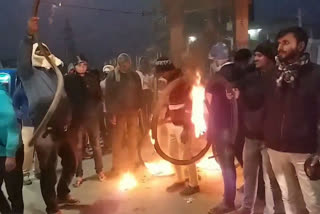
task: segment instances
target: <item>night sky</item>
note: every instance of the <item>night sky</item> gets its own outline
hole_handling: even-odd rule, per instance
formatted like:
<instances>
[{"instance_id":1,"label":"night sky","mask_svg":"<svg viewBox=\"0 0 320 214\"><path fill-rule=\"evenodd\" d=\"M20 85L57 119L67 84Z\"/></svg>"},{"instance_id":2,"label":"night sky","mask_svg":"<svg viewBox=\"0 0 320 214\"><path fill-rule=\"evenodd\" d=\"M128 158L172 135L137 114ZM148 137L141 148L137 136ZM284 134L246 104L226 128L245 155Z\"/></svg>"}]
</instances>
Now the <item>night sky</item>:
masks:
<instances>
[{"instance_id":1,"label":"night sky","mask_svg":"<svg viewBox=\"0 0 320 214\"><path fill-rule=\"evenodd\" d=\"M65 57L65 37L64 28L67 19L69 21L74 33L74 39L78 53L84 53L92 63L100 65L107 59L114 57L122 52L142 54L144 50L152 44L152 29L153 17L137 15L129 15L117 13L108 13L96 11L59 7L54 9L54 15L52 15L52 5L42 3L40 8L41 28L40 33L41 39L46 42L57 56ZM0 48L0 59L15 59L17 54L19 41L23 37L26 27L27 16L30 17L33 0L8 0L0 2L0 27L1 31ZM267 23L271 23L278 20L296 19L298 6L302 8L303 22L307 24L311 24L316 25L320 24L319 13L320 15L320 7L319 0L255 0L255 22ZM61 0L62 4L75 4L85 6L110 9L134 11L150 11L159 4L159 0ZM44 2L60 2L57 0L40 0ZM52 16L54 22L51 25L48 18Z\"/></svg>"},{"instance_id":2,"label":"night sky","mask_svg":"<svg viewBox=\"0 0 320 214\"><path fill-rule=\"evenodd\" d=\"M56 0L41 0L40 13L40 36L43 41L48 44L52 52L61 57L65 56L65 36L64 29L66 21L68 18L74 34L74 39L78 53L84 53L93 64L100 64L110 57L114 57L122 52L135 53L143 53L143 50L150 46L152 41L152 27L153 17L139 15L123 14L116 12L112 12L108 13L104 12L63 7L58 7L53 10L53 6L43 2L60 2ZM33 0L11 0L9 1L1 1L0 14L0 27L1 31L0 50L0 59L14 59L18 50L18 45L25 32L27 19L31 15ZM61 0L62 4L73 4L91 7L130 11L151 11L156 0ZM53 23L50 24L49 17L53 17Z\"/></svg>"},{"instance_id":3,"label":"night sky","mask_svg":"<svg viewBox=\"0 0 320 214\"><path fill-rule=\"evenodd\" d=\"M301 8L302 14L302 19L305 24L320 24L319 14L320 14L320 0L254 0L255 14L255 21L258 23L270 23L281 20L292 20L296 19L298 12L298 8Z\"/></svg>"}]
</instances>

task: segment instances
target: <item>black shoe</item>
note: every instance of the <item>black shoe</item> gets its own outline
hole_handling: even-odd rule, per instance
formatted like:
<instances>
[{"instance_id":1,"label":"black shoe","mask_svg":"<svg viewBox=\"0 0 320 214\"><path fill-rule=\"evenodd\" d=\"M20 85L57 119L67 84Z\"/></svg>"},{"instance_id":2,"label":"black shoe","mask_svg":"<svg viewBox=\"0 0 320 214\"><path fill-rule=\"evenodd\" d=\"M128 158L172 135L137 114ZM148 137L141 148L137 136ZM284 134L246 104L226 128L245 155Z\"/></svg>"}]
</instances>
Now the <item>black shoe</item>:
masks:
<instances>
[{"instance_id":1,"label":"black shoe","mask_svg":"<svg viewBox=\"0 0 320 214\"><path fill-rule=\"evenodd\" d=\"M179 191L180 190L184 188L185 186L185 182L178 182L180 183L175 183L168 187L167 187L166 191L170 193Z\"/></svg>"},{"instance_id":2,"label":"black shoe","mask_svg":"<svg viewBox=\"0 0 320 214\"><path fill-rule=\"evenodd\" d=\"M80 203L80 201L72 197L70 197L72 196L68 194L67 196L63 197L58 197L58 204L63 205L74 205Z\"/></svg>"},{"instance_id":3,"label":"black shoe","mask_svg":"<svg viewBox=\"0 0 320 214\"><path fill-rule=\"evenodd\" d=\"M234 206L229 206L227 205L223 202L221 203L215 207L210 210L209 210L208 214L225 214L230 212L235 211L235 206L233 205Z\"/></svg>"},{"instance_id":4,"label":"black shoe","mask_svg":"<svg viewBox=\"0 0 320 214\"><path fill-rule=\"evenodd\" d=\"M181 197L182 196L190 196L192 195L200 192L200 190L199 186L193 187L192 187L188 185L182 192L180 192Z\"/></svg>"}]
</instances>

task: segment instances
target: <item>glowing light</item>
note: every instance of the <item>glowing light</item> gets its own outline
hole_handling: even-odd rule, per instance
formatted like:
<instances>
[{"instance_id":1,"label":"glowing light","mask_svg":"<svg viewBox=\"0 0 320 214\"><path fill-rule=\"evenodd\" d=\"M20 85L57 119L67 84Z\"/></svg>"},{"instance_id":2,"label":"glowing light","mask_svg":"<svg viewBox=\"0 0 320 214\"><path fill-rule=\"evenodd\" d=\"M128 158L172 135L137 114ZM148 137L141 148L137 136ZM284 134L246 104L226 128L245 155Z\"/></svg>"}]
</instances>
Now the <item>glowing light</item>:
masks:
<instances>
[{"instance_id":1,"label":"glowing light","mask_svg":"<svg viewBox=\"0 0 320 214\"><path fill-rule=\"evenodd\" d=\"M220 172L221 170L220 166L216 160L215 158L211 158L212 156L212 152L208 152L196 165L198 168L206 172Z\"/></svg>"},{"instance_id":2,"label":"glowing light","mask_svg":"<svg viewBox=\"0 0 320 214\"><path fill-rule=\"evenodd\" d=\"M59 5L60 8L62 6L62 2L60 2Z\"/></svg>"},{"instance_id":3,"label":"glowing light","mask_svg":"<svg viewBox=\"0 0 320 214\"><path fill-rule=\"evenodd\" d=\"M120 181L119 186L120 191L126 191L130 190L134 188L138 185L137 181L133 175L129 172L125 174L124 174Z\"/></svg>"},{"instance_id":4,"label":"glowing light","mask_svg":"<svg viewBox=\"0 0 320 214\"><path fill-rule=\"evenodd\" d=\"M175 172L171 164L168 162L164 160L160 160L160 161L152 163L145 163L145 165L149 172L154 176L162 177L163 176L169 176L174 174Z\"/></svg>"},{"instance_id":5,"label":"glowing light","mask_svg":"<svg viewBox=\"0 0 320 214\"><path fill-rule=\"evenodd\" d=\"M154 144L155 146L155 141L152 136L152 130L149 131L150 140L153 146Z\"/></svg>"},{"instance_id":6,"label":"glowing light","mask_svg":"<svg viewBox=\"0 0 320 214\"><path fill-rule=\"evenodd\" d=\"M260 32L263 30L261 29L249 29L248 32L249 36L250 34L250 39L255 40L257 40Z\"/></svg>"},{"instance_id":7,"label":"glowing light","mask_svg":"<svg viewBox=\"0 0 320 214\"><path fill-rule=\"evenodd\" d=\"M10 80L10 75L9 74L1 73L0 74L0 81L2 82L6 82Z\"/></svg>"},{"instance_id":8,"label":"glowing light","mask_svg":"<svg viewBox=\"0 0 320 214\"><path fill-rule=\"evenodd\" d=\"M193 36L189 36L188 41L190 42L188 43L192 43L196 41L197 41L197 37Z\"/></svg>"},{"instance_id":9,"label":"glowing light","mask_svg":"<svg viewBox=\"0 0 320 214\"><path fill-rule=\"evenodd\" d=\"M196 82L192 89L191 93L192 103L192 115L191 120L194 126L196 139L197 138L198 138L202 135L207 131L207 127L205 119L205 89L203 85L201 85L201 77L198 71L197 73L197 77Z\"/></svg>"}]
</instances>

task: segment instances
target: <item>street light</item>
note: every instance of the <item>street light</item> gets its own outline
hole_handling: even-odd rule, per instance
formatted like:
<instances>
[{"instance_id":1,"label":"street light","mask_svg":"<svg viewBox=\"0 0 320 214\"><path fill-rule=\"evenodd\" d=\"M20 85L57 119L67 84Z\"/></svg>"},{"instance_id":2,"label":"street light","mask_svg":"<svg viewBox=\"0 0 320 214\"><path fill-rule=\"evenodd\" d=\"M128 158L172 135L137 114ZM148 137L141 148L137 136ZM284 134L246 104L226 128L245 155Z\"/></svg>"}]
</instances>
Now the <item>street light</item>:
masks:
<instances>
[{"instance_id":1,"label":"street light","mask_svg":"<svg viewBox=\"0 0 320 214\"><path fill-rule=\"evenodd\" d=\"M249 29L248 32L249 36L250 34L250 39L254 40L258 40L259 34L262 30L263 29L258 28L260 29Z\"/></svg>"},{"instance_id":2,"label":"street light","mask_svg":"<svg viewBox=\"0 0 320 214\"><path fill-rule=\"evenodd\" d=\"M196 40L197 42L197 37L193 36L189 36L188 40L189 44L194 43Z\"/></svg>"}]
</instances>

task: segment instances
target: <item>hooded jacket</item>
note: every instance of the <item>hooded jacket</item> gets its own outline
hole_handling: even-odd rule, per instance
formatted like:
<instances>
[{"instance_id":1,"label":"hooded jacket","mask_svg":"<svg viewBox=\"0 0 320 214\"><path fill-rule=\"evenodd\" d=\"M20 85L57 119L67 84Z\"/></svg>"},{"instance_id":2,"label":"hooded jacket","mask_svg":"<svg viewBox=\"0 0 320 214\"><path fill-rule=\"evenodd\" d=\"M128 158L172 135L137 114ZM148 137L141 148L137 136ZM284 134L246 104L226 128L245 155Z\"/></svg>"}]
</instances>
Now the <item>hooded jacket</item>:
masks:
<instances>
[{"instance_id":1,"label":"hooded jacket","mask_svg":"<svg viewBox=\"0 0 320 214\"><path fill-rule=\"evenodd\" d=\"M215 118L209 122L211 126L211 128L212 128L218 132L222 129L229 128L231 127L231 120L230 116L231 108L231 102L227 99L226 94L226 89L225 85L219 82L217 82L209 81L207 88L207 92L211 94L212 94L212 102L210 110L209 110L212 115L211 118ZM221 76L230 82L234 80L234 74L233 76L234 67L234 63L228 63L223 66L220 71L216 73L212 80L217 76Z\"/></svg>"},{"instance_id":2,"label":"hooded jacket","mask_svg":"<svg viewBox=\"0 0 320 214\"><path fill-rule=\"evenodd\" d=\"M227 88L226 84L230 84L231 88L231 83L239 80L242 78L243 72L233 63L226 63L210 80L207 86L207 93L210 93L212 96L212 100L209 109L208 133L207 135L209 141L218 143L219 139L223 139L228 143L233 143L231 139L231 131L233 126L232 109L232 104L230 100L226 96L226 92ZM239 123L238 130L237 138L235 143L242 141L243 135L243 129L241 114L239 114L237 119ZM225 137L225 133L228 133L228 137Z\"/></svg>"},{"instance_id":3,"label":"hooded jacket","mask_svg":"<svg viewBox=\"0 0 320 214\"><path fill-rule=\"evenodd\" d=\"M0 104L1 102L0 109L0 157L15 157L19 144L19 130L14 110L12 104L12 102L10 98L2 86L0 86Z\"/></svg>"},{"instance_id":4,"label":"hooded jacket","mask_svg":"<svg viewBox=\"0 0 320 214\"><path fill-rule=\"evenodd\" d=\"M29 106L30 116L32 120L35 127L39 126L41 122L49 108L53 100L57 87L57 78L53 69L46 70L46 68L38 67L33 67L32 62L32 54L34 41L31 36L27 36L21 41L20 48L18 58L18 75L21 80L29 102ZM62 126L62 127L66 124L69 110L68 111L66 96L64 96L56 112L59 117L55 116L51 118L53 118L49 125L54 126Z\"/></svg>"}]
</instances>

